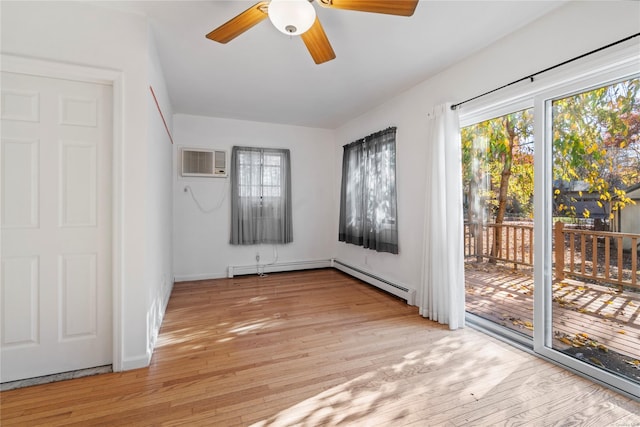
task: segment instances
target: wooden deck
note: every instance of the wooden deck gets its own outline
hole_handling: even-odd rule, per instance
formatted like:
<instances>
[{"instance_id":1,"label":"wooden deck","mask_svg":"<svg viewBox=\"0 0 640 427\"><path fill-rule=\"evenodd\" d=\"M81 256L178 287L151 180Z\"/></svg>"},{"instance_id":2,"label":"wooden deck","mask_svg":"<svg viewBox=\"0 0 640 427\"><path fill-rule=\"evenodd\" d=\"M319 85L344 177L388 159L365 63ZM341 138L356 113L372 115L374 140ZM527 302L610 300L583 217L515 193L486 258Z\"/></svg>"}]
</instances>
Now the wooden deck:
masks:
<instances>
[{"instance_id":1,"label":"wooden deck","mask_svg":"<svg viewBox=\"0 0 640 427\"><path fill-rule=\"evenodd\" d=\"M576 280L566 279L554 285L552 309L553 313L553 330L554 334L553 347L562 350L588 340L590 345L600 345L629 358L640 359L640 292L625 290L620 293L616 288L584 283ZM533 335L533 278L531 269L515 270L486 263L467 263L465 268L466 282L466 303L467 311L529 336Z\"/></svg>"}]
</instances>

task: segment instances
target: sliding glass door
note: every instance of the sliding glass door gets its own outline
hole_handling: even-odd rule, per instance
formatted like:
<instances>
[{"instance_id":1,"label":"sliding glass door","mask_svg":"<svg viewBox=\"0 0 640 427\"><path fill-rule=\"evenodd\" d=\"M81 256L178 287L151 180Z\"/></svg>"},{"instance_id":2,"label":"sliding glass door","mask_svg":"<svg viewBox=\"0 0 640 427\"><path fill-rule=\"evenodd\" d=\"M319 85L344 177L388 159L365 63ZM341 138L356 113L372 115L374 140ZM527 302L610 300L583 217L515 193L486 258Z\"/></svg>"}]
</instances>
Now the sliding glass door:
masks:
<instances>
[{"instance_id":1,"label":"sliding glass door","mask_svg":"<svg viewBox=\"0 0 640 427\"><path fill-rule=\"evenodd\" d=\"M536 80L538 87L521 96L511 94L508 101L484 104L461 114L461 124L465 221L465 266L466 306L469 322L527 347L545 357L629 395L640 397L640 235L640 59L630 49L591 62L589 66L577 67L559 76Z\"/></svg>"}]
</instances>

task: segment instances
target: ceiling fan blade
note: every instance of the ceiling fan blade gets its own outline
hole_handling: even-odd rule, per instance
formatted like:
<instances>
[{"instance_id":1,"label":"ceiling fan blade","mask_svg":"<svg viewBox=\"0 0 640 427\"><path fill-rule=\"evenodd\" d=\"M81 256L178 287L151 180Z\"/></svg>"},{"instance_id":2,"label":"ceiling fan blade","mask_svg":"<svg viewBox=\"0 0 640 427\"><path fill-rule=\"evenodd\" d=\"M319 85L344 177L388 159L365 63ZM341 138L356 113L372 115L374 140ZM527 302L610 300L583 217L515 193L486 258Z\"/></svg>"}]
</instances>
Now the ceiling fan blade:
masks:
<instances>
[{"instance_id":1,"label":"ceiling fan blade","mask_svg":"<svg viewBox=\"0 0 640 427\"><path fill-rule=\"evenodd\" d=\"M260 1L224 24L210 32L205 36L209 39L221 43L226 43L230 41L251 28L266 18L269 1Z\"/></svg>"},{"instance_id":2,"label":"ceiling fan blade","mask_svg":"<svg viewBox=\"0 0 640 427\"><path fill-rule=\"evenodd\" d=\"M330 43L318 18L316 17L315 21L311 28L300 36L316 64L320 64L335 59L336 56Z\"/></svg>"},{"instance_id":3,"label":"ceiling fan blade","mask_svg":"<svg viewBox=\"0 0 640 427\"><path fill-rule=\"evenodd\" d=\"M323 7L339 9L395 15L406 16L411 16L414 12L419 0L318 0L318 3Z\"/></svg>"}]
</instances>

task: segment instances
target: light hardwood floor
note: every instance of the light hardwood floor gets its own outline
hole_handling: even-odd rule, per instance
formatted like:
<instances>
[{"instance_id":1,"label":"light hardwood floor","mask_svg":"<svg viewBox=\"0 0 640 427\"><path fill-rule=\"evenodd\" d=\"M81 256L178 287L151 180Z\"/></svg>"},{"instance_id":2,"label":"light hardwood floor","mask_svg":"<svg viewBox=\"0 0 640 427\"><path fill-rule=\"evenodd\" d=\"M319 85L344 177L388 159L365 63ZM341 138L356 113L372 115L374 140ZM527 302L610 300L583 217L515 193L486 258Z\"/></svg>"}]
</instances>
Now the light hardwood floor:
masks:
<instances>
[{"instance_id":1,"label":"light hardwood floor","mask_svg":"<svg viewBox=\"0 0 640 427\"><path fill-rule=\"evenodd\" d=\"M119 425L306 426L343 425L347 426L562 425L627 426L640 425L640 404L469 328L453 331L420 317L415 307L331 269L311 271L175 284L150 368L95 376L1 392L1 426L56 425Z\"/></svg>"}]
</instances>

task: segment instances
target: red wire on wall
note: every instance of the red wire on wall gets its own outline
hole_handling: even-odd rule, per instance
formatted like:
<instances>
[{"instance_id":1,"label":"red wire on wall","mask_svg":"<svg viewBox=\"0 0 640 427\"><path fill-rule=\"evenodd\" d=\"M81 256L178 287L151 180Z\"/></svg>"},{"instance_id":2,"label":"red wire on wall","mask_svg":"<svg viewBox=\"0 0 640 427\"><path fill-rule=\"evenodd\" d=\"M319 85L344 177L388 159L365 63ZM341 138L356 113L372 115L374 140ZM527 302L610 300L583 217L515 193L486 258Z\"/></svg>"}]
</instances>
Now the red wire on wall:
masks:
<instances>
[{"instance_id":1,"label":"red wire on wall","mask_svg":"<svg viewBox=\"0 0 640 427\"><path fill-rule=\"evenodd\" d=\"M172 136L168 127L166 121L162 112L156 96L152 87L153 86L149 86L150 90L153 97L156 105L159 112L165 128L172 144L174 143L173 140Z\"/></svg>"}]
</instances>

